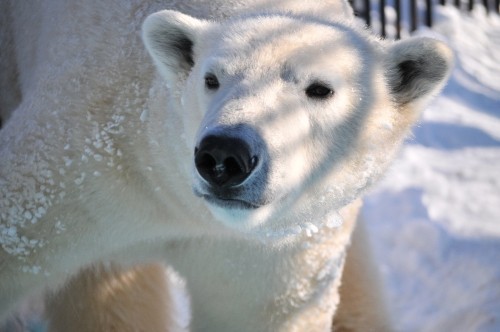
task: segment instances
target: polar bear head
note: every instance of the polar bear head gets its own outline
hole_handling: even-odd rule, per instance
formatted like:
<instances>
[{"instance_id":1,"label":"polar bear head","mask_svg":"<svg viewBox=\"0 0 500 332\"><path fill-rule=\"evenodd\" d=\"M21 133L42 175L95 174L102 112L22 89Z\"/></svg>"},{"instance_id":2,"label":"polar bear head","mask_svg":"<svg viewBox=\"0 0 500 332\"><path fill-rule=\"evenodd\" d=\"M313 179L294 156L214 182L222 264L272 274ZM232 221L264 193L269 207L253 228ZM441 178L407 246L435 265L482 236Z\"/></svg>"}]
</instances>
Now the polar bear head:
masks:
<instances>
[{"instance_id":1,"label":"polar bear head","mask_svg":"<svg viewBox=\"0 0 500 332\"><path fill-rule=\"evenodd\" d=\"M257 226L274 228L302 221L320 221L325 216L349 203L381 175L425 103L441 88L449 74L452 58L450 49L440 42L426 38L415 38L393 43L378 40L348 21L328 21L314 16L286 13L270 13L245 15L218 22L202 20L173 11L162 11L149 16L143 25L143 37L146 47L167 84L176 109L168 111L181 112L184 123L184 130L191 154L184 156L190 159L192 185L195 195L204 200L217 220L240 229L253 229Z\"/></svg>"}]
</instances>

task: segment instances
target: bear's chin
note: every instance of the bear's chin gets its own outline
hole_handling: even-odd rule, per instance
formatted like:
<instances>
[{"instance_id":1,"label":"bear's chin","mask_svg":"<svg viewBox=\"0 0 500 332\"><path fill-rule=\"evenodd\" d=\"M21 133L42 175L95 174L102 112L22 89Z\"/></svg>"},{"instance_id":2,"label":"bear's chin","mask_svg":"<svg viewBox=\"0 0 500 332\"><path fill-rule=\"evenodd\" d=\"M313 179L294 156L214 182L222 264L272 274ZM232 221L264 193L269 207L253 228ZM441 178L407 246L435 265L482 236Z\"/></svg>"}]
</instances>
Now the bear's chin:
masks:
<instances>
[{"instance_id":1,"label":"bear's chin","mask_svg":"<svg viewBox=\"0 0 500 332\"><path fill-rule=\"evenodd\" d=\"M272 213L272 205L258 206L252 205L252 204L240 201L229 201L231 202L224 201L224 205L206 200L204 201L215 219L219 222L228 227L243 232L248 232L253 230L266 223ZM251 206L251 208L246 208L246 206Z\"/></svg>"},{"instance_id":2,"label":"bear's chin","mask_svg":"<svg viewBox=\"0 0 500 332\"><path fill-rule=\"evenodd\" d=\"M257 209L261 207L261 205L256 204L242 200L238 199L227 199L209 195L202 195L203 198L209 203L220 207L226 209L231 209L250 210Z\"/></svg>"}]
</instances>

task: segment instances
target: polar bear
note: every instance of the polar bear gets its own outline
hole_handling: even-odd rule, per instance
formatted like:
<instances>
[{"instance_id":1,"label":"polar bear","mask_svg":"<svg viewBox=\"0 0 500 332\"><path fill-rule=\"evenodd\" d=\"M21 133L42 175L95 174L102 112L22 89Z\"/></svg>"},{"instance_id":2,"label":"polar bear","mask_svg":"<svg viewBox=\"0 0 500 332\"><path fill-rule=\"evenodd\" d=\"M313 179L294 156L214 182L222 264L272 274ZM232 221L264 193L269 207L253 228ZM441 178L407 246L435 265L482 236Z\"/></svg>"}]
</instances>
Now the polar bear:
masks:
<instances>
[{"instance_id":1,"label":"polar bear","mask_svg":"<svg viewBox=\"0 0 500 332\"><path fill-rule=\"evenodd\" d=\"M377 39L355 24L348 1L211 1L157 2L142 0L109 3L54 0L45 3L3 2L10 28L2 30L11 54L2 61L13 68L15 84L0 87L2 91L19 93L18 104L0 132L0 316L5 317L23 297L56 289L48 307L52 330L118 331L178 330L169 308L168 284L161 264L171 265L186 281L192 308L191 331L328 331L334 325L336 330L390 330L389 318L385 316L374 268L362 229L354 230L353 245L348 249L362 195L383 173L423 107L444 85L452 64L452 53L443 43L427 38L415 38L393 43Z\"/></svg>"}]
</instances>

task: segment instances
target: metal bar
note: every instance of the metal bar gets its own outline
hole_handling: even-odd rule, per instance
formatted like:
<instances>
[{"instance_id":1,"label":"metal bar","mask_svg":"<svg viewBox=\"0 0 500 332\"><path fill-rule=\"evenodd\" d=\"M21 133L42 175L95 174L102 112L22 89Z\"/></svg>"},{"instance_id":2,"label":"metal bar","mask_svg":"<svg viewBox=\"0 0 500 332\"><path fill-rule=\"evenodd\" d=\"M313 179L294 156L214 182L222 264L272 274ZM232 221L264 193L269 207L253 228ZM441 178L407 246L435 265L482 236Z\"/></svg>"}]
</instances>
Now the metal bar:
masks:
<instances>
[{"instance_id":1,"label":"metal bar","mask_svg":"<svg viewBox=\"0 0 500 332\"><path fill-rule=\"evenodd\" d=\"M455 0L454 2L456 7L459 8L460 8L460 0Z\"/></svg>"},{"instance_id":2,"label":"metal bar","mask_svg":"<svg viewBox=\"0 0 500 332\"><path fill-rule=\"evenodd\" d=\"M446 5L446 0L440 0L440 5Z\"/></svg>"},{"instance_id":3,"label":"metal bar","mask_svg":"<svg viewBox=\"0 0 500 332\"><path fill-rule=\"evenodd\" d=\"M426 24L428 27L432 27L433 22L432 18L432 9L433 3L432 5L432 0L426 0Z\"/></svg>"},{"instance_id":4,"label":"metal bar","mask_svg":"<svg viewBox=\"0 0 500 332\"><path fill-rule=\"evenodd\" d=\"M396 18L396 39L401 39L401 5L400 0L395 0Z\"/></svg>"},{"instance_id":5,"label":"metal bar","mask_svg":"<svg viewBox=\"0 0 500 332\"><path fill-rule=\"evenodd\" d=\"M418 23L417 8L417 4L416 0L410 0L411 19L411 31L415 31L417 28Z\"/></svg>"},{"instance_id":6,"label":"metal bar","mask_svg":"<svg viewBox=\"0 0 500 332\"><path fill-rule=\"evenodd\" d=\"M370 11L371 7L370 0L365 0L364 3L365 17L365 21L368 26L372 25L371 24Z\"/></svg>"},{"instance_id":7,"label":"metal bar","mask_svg":"<svg viewBox=\"0 0 500 332\"><path fill-rule=\"evenodd\" d=\"M386 19L385 12L386 0L380 0L380 6L379 10L381 26L381 33L382 37L386 37Z\"/></svg>"}]
</instances>

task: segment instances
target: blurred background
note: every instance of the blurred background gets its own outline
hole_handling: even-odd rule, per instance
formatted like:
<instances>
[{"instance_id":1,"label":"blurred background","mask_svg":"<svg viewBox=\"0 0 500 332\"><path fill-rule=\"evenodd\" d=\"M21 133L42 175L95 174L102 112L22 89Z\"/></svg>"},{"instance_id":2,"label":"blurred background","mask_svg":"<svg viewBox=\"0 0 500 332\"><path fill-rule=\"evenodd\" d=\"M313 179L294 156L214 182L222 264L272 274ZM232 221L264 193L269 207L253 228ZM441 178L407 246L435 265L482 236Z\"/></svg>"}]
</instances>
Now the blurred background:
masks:
<instances>
[{"instance_id":1,"label":"blurred background","mask_svg":"<svg viewBox=\"0 0 500 332\"><path fill-rule=\"evenodd\" d=\"M487 331L491 332L500 331L500 28L499 1L450 0L446 1L389 0L383 1L353 0L353 4L359 19L376 33L390 39L405 38L411 35L430 36L447 42L454 50L456 61L451 78L441 95L424 111L422 118L403 148L399 157L381 184L366 197L363 213L371 233L372 246L381 269L397 331Z\"/></svg>"}]
</instances>

